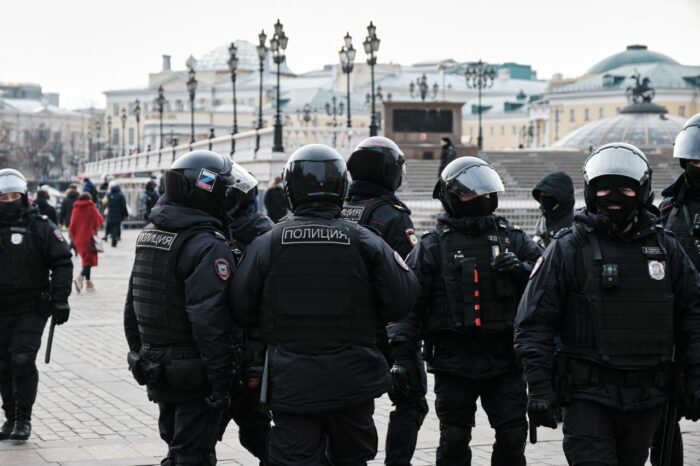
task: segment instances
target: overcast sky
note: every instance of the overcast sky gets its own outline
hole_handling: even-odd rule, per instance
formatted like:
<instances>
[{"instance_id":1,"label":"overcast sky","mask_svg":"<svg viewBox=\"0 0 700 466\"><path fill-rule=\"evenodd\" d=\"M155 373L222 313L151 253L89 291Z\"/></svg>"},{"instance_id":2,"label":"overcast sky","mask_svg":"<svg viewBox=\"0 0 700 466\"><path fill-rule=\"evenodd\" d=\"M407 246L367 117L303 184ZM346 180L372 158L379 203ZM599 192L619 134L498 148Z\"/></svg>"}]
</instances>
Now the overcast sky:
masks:
<instances>
[{"instance_id":1,"label":"overcast sky","mask_svg":"<svg viewBox=\"0 0 700 466\"><path fill-rule=\"evenodd\" d=\"M457 60L512 61L532 65L540 78L549 78L556 71L575 78L601 59L635 43L647 44L651 50L664 53L684 64L700 65L698 38L700 27L700 0L429 0L264 0L260 1L220 0L120 0L108 2L92 0L3 0L1 9L0 46L0 82L33 82L42 84L44 91L61 93L61 105L70 108L104 104L103 90L146 85L148 73L160 70L162 54L171 54L174 68L181 69L190 53L197 57L236 38L255 42L262 27L268 33L279 16L289 38L288 63L293 72L304 72L335 61L346 30L353 36L355 47L360 49L369 21L374 20L381 42L379 61L407 64L431 58L453 58ZM365 59L361 50L356 57Z\"/></svg>"}]
</instances>

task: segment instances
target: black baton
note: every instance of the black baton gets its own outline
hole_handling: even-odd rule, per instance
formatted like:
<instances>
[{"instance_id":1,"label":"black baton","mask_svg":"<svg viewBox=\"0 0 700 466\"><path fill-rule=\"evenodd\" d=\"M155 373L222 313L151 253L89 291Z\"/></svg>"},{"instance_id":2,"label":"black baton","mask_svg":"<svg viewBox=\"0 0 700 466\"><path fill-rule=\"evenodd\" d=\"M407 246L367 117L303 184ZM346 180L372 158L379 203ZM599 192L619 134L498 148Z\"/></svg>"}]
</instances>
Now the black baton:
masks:
<instances>
[{"instance_id":1,"label":"black baton","mask_svg":"<svg viewBox=\"0 0 700 466\"><path fill-rule=\"evenodd\" d=\"M532 444L536 444L538 440L537 435L537 427L535 423L531 420L529 420L529 433L530 443Z\"/></svg>"},{"instance_id":2,"label":"black baton","mask_svg":"<svg viewBox=\"0 0 700 466\"><path fill-rule=\"evenodd\" d=\"M45 362L47 365L50 361L52 347L54 335L55 325L56 327L55 317L52 316L51 321L48 339L47 342L47 346L45 356Z\"/></svg>"}]
</instances>

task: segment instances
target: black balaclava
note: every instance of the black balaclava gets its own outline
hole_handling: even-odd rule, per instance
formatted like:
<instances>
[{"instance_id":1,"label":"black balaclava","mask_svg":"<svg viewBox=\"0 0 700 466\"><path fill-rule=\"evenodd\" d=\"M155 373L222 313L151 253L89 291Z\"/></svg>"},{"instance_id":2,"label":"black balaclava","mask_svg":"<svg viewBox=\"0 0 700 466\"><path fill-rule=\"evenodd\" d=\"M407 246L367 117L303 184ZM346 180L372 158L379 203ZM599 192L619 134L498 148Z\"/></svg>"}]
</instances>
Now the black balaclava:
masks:
<instances>
[{"instance_id":1,"label":"black balaclava","mask_svg":"<svg viewBox=\"0 0 700 466\"><path fill-rule=\"evenodd\" d=\"M693 194L700 194L700 167L696 167L689 163L685 163L685 178L688 185Z\"/></svg>"},{"instance_id":2,"label":"black balaclava","mask_svg":"<svg viewBox=\"0 0 700 466\"><path fill-rule=\"evenodd\" d=\"M543 213L546 215L553 212L555 208L560 204L557 198L551 195L547 196L540 195L539 200Z\"/></svg>"},{"instance_id":3,"label":"black balaclava","mask_svg":"<svg viewBox=\"0 0 700 466\"><path fill-rule=\"evenodd\" d=\"M622 176L605 176L594 182L595 192L603 189L610 189L610 192L604 196L595 196L595 201L598 212L601 216L608 218L617 230L623 230L632 222L638 206L638 197L640 190L639 183L630 178ZM635 190L637 196L627 196L620 191L621 188L629 188ZM610 210L606 208L611 205L618 205L622 208L615 210Z\"/></svg>"},{"instance_id":4,"label":"black balaclava","mask_svg":"<svg viewBox=\"0 0 700 466\"><path fill-rule=\"evenodd\" d=\"M451 193L448 195L454 196L454 200L451 204L454 211L452 216L456 218L473 217L478 217L492 214L493 208L493 203L491 199L481 196L466 202L459 201L458 197ZM489 195L493 196L494 194Z\"/></svg>"},{"instance_id":5,"label":"black balaclava","mask_svg":"<svg viewBox=\"0 0 700 466\"><path fill-rule=\"evenodd\" d=\"M0 221L10 221L14 220L19 217L25 206L22 197L16 200L11 202L0 202Z\"/></svg>"}]
</instances>

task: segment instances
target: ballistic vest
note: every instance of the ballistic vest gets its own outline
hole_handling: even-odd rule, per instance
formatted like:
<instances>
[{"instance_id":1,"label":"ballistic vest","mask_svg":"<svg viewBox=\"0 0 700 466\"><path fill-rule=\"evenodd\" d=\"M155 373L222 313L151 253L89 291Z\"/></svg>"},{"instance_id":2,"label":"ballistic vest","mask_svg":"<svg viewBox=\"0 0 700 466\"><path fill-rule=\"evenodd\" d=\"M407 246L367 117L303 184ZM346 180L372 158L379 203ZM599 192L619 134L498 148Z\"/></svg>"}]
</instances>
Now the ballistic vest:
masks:
<instances>
[{"instance_id":1,"label":"ballistic vest","mask_svg":"<svg viewBox=\"0 0 700 466\"><path fill-rule=\"evenodd\" d=\"M177 261L180 249L185 242L197 234L207 231L216 232L212 227L193 228L175 233L157 229L153 224L149 224L137 237L135 260L132 275L132 283L133 303L142 343L155 347L184 346L194 346L195 342L193 337L191 324L186 314L183 281L177 272Z\"/></svg>"},{"instance_id":2,"label":"ballistic vest","mask_svg":"<svg viewBox=\"0 0 700 466\"><path fill-rule=\"evenodd\" d=\"M674 298L672 288L670 266L663 241L663 231L657 227L656 234L648 235L640 241L627 242L619 241L594 233L591 228L580 223L575 223L573 229L577 243L583 248L582 255L585 271L584 275L578 278L586 282L580 291L570 291L567 297L567 307L562 325L561 337L565 356L596 361L610 367L622 369L641 369L657 367L671 361L674 339Z\"/></svg>"},{"instance_id":3,"label":"ballistic vest","mask_svg":"<svg viewBox=\"0 0 700 466\"><path fill-rule=\"evenodd\" d=\"M357 226L345 220L302 217L293 217L273 229L272 237L270 273L265 282L262 300L260 322L260 335L263 342L288 343L299 343L312 348L315 340L340 345L348 343L375 345L378 309L378 300L360 248Z\"/></svg>"},{"instance_id":4,"label":"ballistic vest","mask_svg":"<svg viewBox=\"0 0 700 466\"><path fill-rule=\"evenodd\" d=\"M501 333L512 329L520 295L516 284L508 273L499 273L492 271L490 264L493 259L510 248L507 223L504 218L494 217L494 228L476 235L470 235L460 232L445 224L440 224L436 230L438 236L441 264L441 286L436 287L432 296L431 315L428 321L428 333L450 330L465 332L479 329L485 333Z\"/></svg>"},{"instance_id":5,"label":"ballistic vest","mask_svg":"<svg viewBox=\"0 0 700 466\"><path fill-rule=\"evenodd\" d=\"M37 222L47 222L46 216L30 215L22 217L11 225L0 225L0 288L5 296L0 296L0 302L13 297L6 295L16 293L29 292L36 290L46 290L50 289L49 269L41 252L43 245L37 244L39 240L36 233L37 229Z\"/></svg>"},{"instance_id":6,"label":"ballistic vest","mask_svg":"<svg viewBox=\"0 0 700 466\"><path fill-rule=\"evenodd\" d=\"M384 205L388 205L407 212L404 207L396 203L395 199L385 196L381 196L364 200L346 200L341 211L341 217L349 221L363 226L367 226L375 211ZM380 235L384 237L386 231L379 231ZM373 228L379 228L379 226L372 225Z\"/></svg>"},{"instance_id":7,"label":"ballistic vest","mask_svg":"<svg viewBox=\"0 0 700 466\"><path fill-rule=\"evenodd\" d=\"M666 222L665 228L673 232L683 248L697 269L700 270L700 220L696 228L694 228L694 220L695 214L700 214L700 212L691 212L688 205L681 205L679 206L674 206Z\"/></svg>"}]
</instances>

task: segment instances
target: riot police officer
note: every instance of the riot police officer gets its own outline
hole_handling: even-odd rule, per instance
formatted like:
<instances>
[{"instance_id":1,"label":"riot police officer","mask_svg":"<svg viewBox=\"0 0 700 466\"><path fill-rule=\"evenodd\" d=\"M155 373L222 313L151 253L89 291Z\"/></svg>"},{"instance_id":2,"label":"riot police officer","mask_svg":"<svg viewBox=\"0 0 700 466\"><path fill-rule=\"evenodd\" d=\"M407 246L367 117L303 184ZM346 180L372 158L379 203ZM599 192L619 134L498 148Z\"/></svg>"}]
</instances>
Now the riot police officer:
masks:
<instances>
[{"instance_id":1,"label":"riot police officer","mask_svg":"<svg viewBox=\"0 0 700 466\"><path fill-rule=\"evenodd\" d=\"M363 140L348 159L347 166L353 180L349 187L348 194L341 214L343 218L373 229L396 251L404 258L412 251L417 241L408 207L396 197L395 191L400 187L405 166L405 156L393 140L378 136ZM385 465L409 465L414 452L419 429L428 411L428 406L425 397L427 389L425 368L420 356L417 334L412 334L408 327L399 322L391 324L386 328L382 326L378 335L378 346L382 351L391 369L393 388L388 394L396 408L391 412L387 432Z\"/></svg>"},{"instance_id":2,"label":"riot police officer","mask_svg":"<svg viewBox=\"0 0 700 466\"><path fill-rule=\"evenodd\" d=\"M536 225L533 240L545 249L559 230L570 226L573 221L575 200L573 183L569 175L560 171L548 174L540 180L532 191L532 196L540 205L541 216Z\"/></svg>"},{"instance_id":3,"label":"riot police officer","mask_svg":"<svg viewBox=\"0 0 700 466\"><path fill-rule=\"evenodd\" d=\"M376 344L376 330L380 322L399 321L413 305L418 291L418 282L401 257L376 235L363 227L339 218L347 186L346 164L335 150L323 145L311 144L298 149L289 159L283 173L284 188L293 215L251 243L240 264L239 277L233 287L236 319L245 327L259 326L261 339L268 345L262 397L271 407L274 423L267 446L267 465L318 465L325 453L333 464L365 464L377 454L377 435L373 420L374 399L390 389L389 369Z\"/></svg>"},{"instance_id":4,"label":"riot police officer","mask_svg":"<svg viewBox=\"0 0 700 466\"><path fill-rule=\"evenodd\" d=\"M417 247L408 259L422 285L422 294L415 308L414 321L424 329L425 353L429 371L435 374L436 413L440 421L440 442L437 451L437 465L471 465L471 430L475 424L476 401L479 397L496 437L492 455L492 465L510 466L525 465L524 454L527 430L525 381L513 351L513 322L518 302L534 263L541 254L541 249L522 231L494 212L498 204L498 195L504 188L498 173L484 161L475 157L461 157L447 165L436 184L433 196L440 200L446 212L439 216L436 228L423 236Z\"/></svg>"},{"instance_id":5,"label":"riot police officer","mask_svg":"<svg viewBox=\"0 0 700 466\"><path fill-rule=\"evenodd\" d=\"M233 335L232 317L228 299L229 287L235 266L230 247L227 243L223 225L227 208L227 194L232 183L230 158L208 151L193 151L180 157L164 175L165 192L151 212L150 222L138 236L134 266L129 283L124 320L126 337L130 348L129 365L137 382L146 385L149 398L159 405L159 431L169 450L164 464L176 466L216 464L215 447L221 413L228 407L230 390L234 372Z\"/></svg>"},{"instance_id":6,"label":"riot police officer","mask_svg":"<svg viewBox=\"0 0 700 466\"><path fill-rule=\"evenodd\" d=\"M235 335L238 375L231 392L231 405L222 418L220 429L221 438L229 422L233 419L238 426L240 444L262 461L264 459L266 440L270 431L271 416L268 408L260 403L260 385L264 360L264 346L260 341L258 328L244 328L237 327ZM248 245L258 236L272 229L274 222L255 208L258 181L245 169L235 162L232 165L233 184L230 189L227 213L229 237L235 259L239 261Z\"/></svg>"},{"instance_id":7,"label":"riot police officer","mask_svg":"<svg viewBox=\"0 0 700 466\"><path fill-rule=\"evenodd\" d=\"M57 325L65 323L69 316L68 298L71 291L73 264L67 243L57 227L28 202L26 178L19 172L12 169L1 169L0 174L0 392L5 419L0 431L0 439L27 440L31 433L31 411L37 395L38 375L35 360L40 347L42 334L49 316L53 316Z\"/></svg>"},{"instance_id":8,"label":"riot police officer","mask_svg":"<svg viewBox=\"0 0 700 466\"><path fill-rule=\"evenodd\" d=\"M564 406L564 451L570 464L577 466L620 464L632 466L644 464L656 429L663 415L671 377L670 365L674 351L685 367L686 388L691 397L687 417L697 419L700 415L700 285L697 272L678 241L656 224L655 216L649 211L653 194L651 190L651 168L646 157L637 147L623 143L611 143L601 147L588 158L583 167L586 210L576 215L573 226L560 232L536 266L520 304L516 321L515 346L524 366L529 387L529 415L534 424L557 428L552 410L557 402ZM553 336L561 334L561 350L555 354Z\"/></svg>"}]
</instances>

